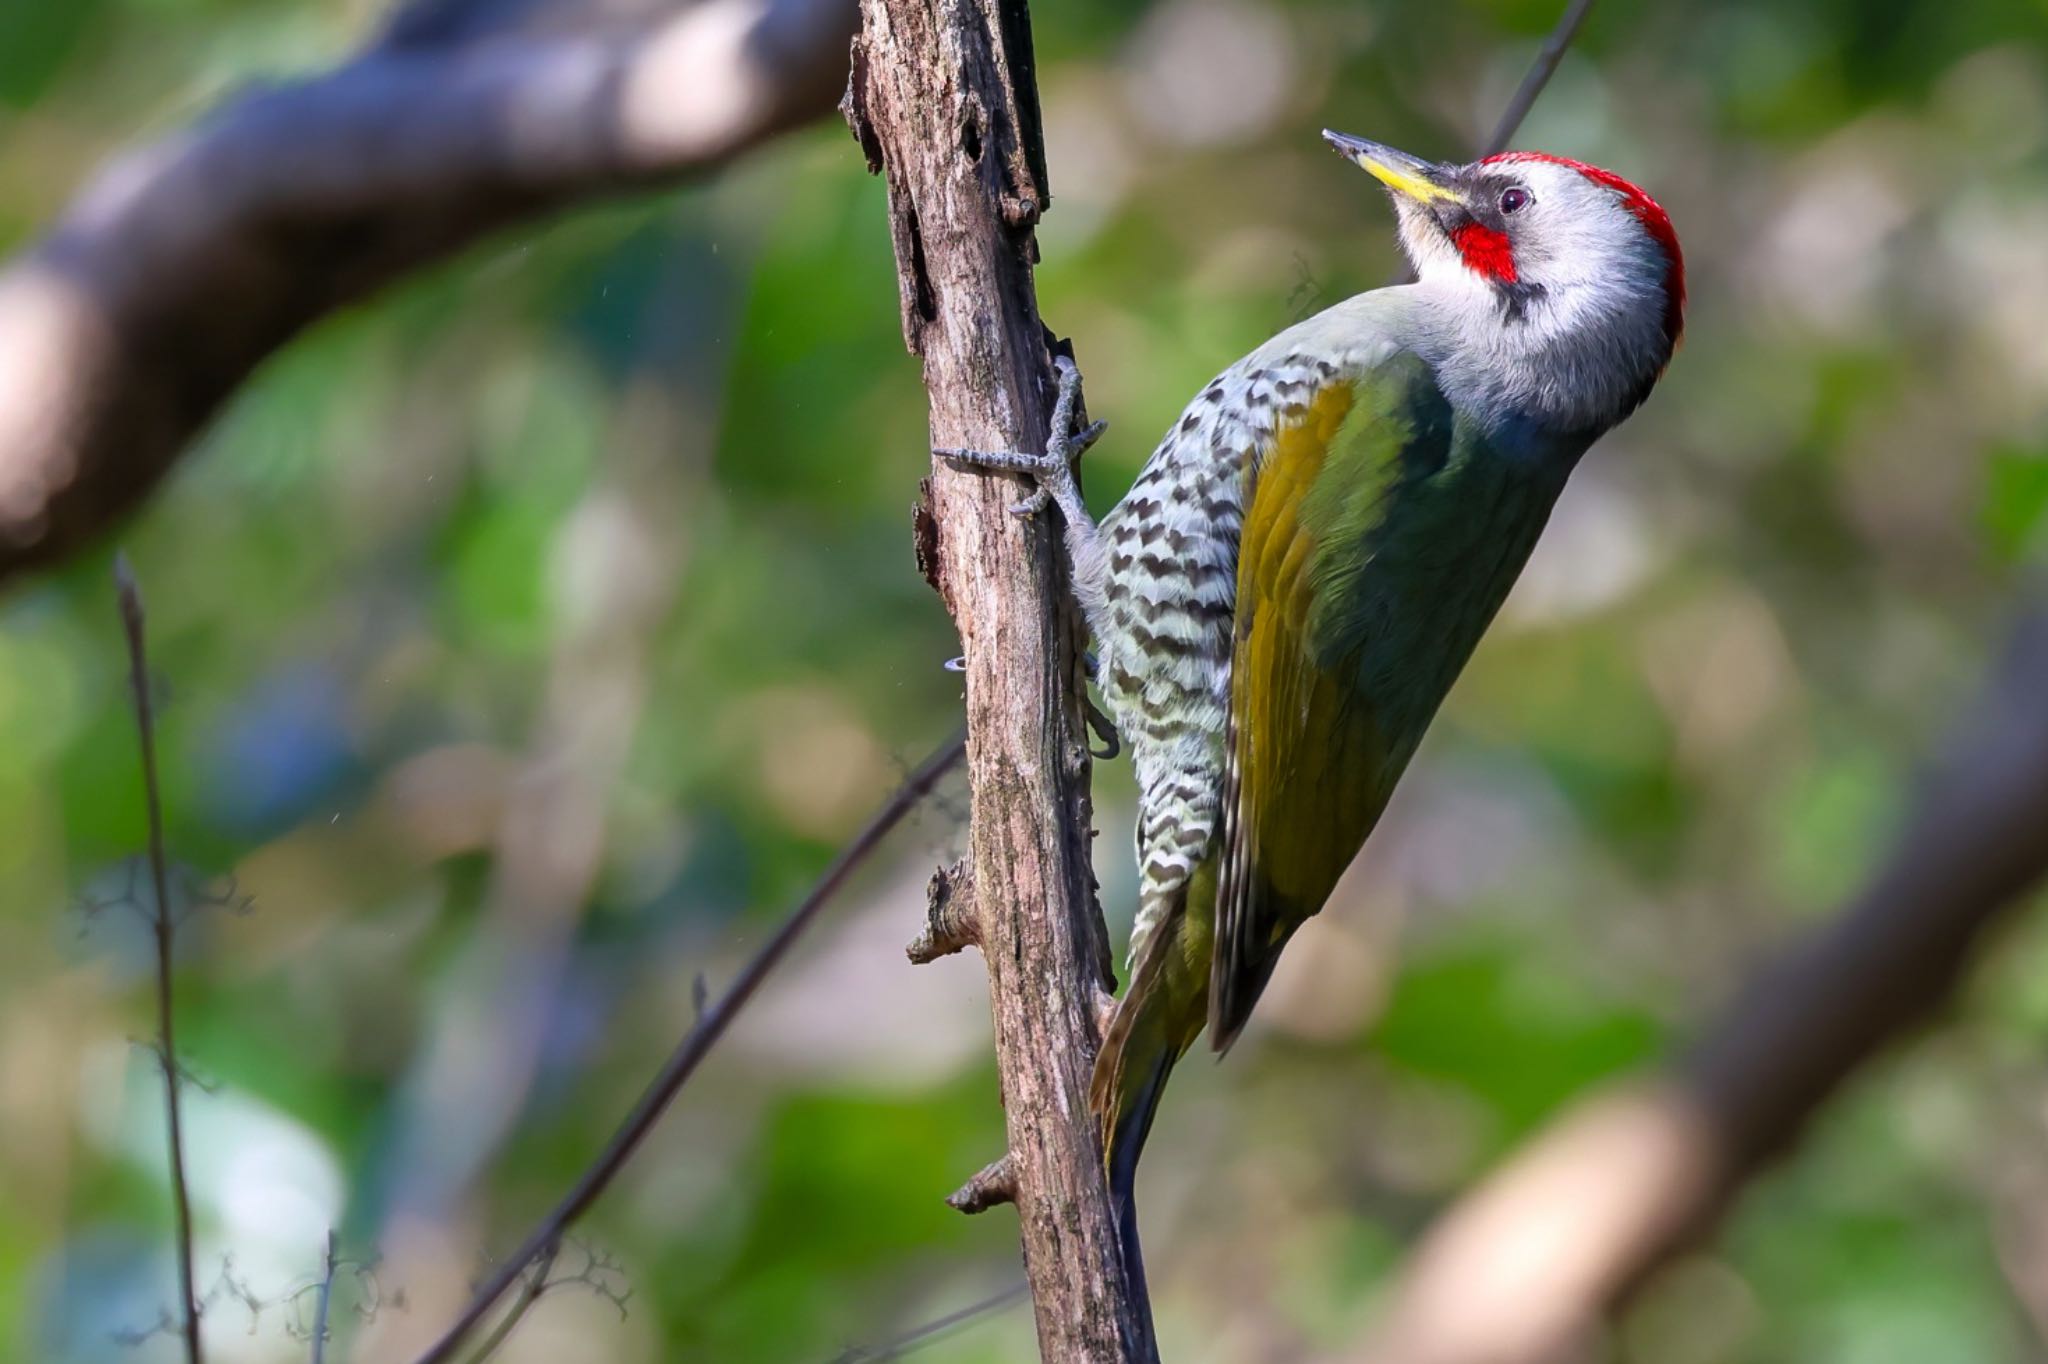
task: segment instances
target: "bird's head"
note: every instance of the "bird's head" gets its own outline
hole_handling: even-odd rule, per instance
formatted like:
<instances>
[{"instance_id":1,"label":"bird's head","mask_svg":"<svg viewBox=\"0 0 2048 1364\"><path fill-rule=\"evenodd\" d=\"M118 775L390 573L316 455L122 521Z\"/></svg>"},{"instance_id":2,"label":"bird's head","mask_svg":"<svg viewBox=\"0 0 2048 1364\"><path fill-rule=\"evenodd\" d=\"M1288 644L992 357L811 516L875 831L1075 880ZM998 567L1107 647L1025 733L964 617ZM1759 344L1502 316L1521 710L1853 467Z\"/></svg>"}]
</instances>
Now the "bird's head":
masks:
<instances>
[{"instance_id":1,"label":"bird's head","mask_svg":"<svg viewBox=\"0 0 2048 1364\"><path fill-rule=\"evenodd\" d=\"M1601 362L1618 417L1640 402L1670 359L1682 333L1685 303L1684 261L1670 218L1651 196L1614 173L1569 159L1536 152L1506 152L1464 165L1432 163L1371 141L1326 131L1324 137L1337 152L1384 183L1397 206L1402 243L1422 283L1466 305L1461 309L1504 353L1523 352Z\"/></svg>"}]
</instances>

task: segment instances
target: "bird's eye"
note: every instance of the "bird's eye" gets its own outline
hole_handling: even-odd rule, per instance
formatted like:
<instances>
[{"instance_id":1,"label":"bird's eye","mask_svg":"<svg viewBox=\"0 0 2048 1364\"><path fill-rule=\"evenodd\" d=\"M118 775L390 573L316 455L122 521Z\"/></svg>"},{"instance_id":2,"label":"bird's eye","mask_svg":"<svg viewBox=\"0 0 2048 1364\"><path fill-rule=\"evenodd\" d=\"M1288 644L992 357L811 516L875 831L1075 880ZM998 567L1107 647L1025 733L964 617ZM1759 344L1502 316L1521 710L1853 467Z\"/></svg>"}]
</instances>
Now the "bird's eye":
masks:
<instances>
[{"instance_id":1,"label":"bird's eye","mask_svg":"<svg viewBox=\"0 0 2048 1364\"><path fill-rule=\"evenodd\" d=\"M1527 190L1518 186L1506 189L1500 196L1498 203L1500 211L1504 214L1514 214L1525 208L1531 201L1531 196Z\"/></svg>"}]
</instances>

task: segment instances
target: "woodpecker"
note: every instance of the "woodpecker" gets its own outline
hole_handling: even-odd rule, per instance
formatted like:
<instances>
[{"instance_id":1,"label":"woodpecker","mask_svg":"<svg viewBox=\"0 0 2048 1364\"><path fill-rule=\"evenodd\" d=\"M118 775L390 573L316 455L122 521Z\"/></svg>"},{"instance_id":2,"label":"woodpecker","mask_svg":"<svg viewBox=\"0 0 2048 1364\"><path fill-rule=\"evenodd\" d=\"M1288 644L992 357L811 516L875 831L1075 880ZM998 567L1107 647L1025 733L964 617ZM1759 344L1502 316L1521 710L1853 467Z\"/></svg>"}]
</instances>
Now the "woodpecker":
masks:
<instances>
[{"instance_id":1,"label":"woodpecker","mask_svg":"<svg viewBox=\"0 0 2048 1364\"><path fill-rule=\"evenodd\" d=\"M1579 456L1648 397L1679 343L1686 301L1682 254L1668 214L1646 193L1614 173L1543 152L1508 152L1463 165L1433 163L1361 138L1325 131L1328 144L1387 187L1416 282L1357 295L1282 332L1218 375L1187 406L1121 502L1097 526L1080 499L1073 463L1102 429L1070 430L1079 371L1059 361L1061 397L1045 455L939 451L977 466L1029 474L1062 514L1075 591L1096 646L1096 683L1131 753L1140 791L1136 835L1140 883L1127 989L1110 1016L1092 1087L1131 1274L1139 1275L1132 1194L1136 1164L1171 1069L1204 1029L1219 1054L1239 1036L1290 935L1323 904L1374 826L1431 719L1521 570Z\"/></svg>"}]
</instances>

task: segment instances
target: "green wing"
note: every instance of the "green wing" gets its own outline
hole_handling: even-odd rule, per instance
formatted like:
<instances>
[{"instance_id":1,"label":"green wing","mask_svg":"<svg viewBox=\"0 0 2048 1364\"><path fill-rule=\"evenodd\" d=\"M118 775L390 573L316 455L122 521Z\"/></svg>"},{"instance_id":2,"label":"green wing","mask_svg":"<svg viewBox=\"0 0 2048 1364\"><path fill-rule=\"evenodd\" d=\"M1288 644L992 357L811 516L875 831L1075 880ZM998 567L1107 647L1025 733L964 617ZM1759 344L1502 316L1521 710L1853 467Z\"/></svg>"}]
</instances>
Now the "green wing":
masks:
<instances>
[{"instance_id":1,"label":"green wing","mask_svg":"<svg viewBox=\"0 0 2048 1364\"><path fill-rule=\"evenodd\" d=\"M1242 1028L1292 930L1319 910L1377 820L1418 734L1411 710L1388 695L1374 641L1411 633L1386 617L1408 614L1401 583L1374 563L1392 542L1423 532L1396 524L1409 518L1412 490L1437 478L1451 456L1453 416L1426 363L1402 353L1365 372L1340 376L1319 391L1303 415L1283 428L1251 476L1239 551L1229 730L1208 1021L1213 1047L1224 1051Z\"/></svg>"}]
</instances>

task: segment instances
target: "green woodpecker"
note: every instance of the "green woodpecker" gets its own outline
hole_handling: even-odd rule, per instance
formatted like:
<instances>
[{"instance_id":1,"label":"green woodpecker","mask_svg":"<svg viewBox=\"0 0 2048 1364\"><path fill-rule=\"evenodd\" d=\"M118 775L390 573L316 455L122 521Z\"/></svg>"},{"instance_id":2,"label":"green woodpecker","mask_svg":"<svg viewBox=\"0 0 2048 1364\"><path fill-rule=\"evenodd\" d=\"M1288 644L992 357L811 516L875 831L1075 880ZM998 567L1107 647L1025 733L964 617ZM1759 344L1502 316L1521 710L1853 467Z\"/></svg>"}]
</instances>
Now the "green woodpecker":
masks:
<instances>
[{"instance_id":1,"label":"green woodpecker","mask_svg":"<svg viewBox=\"0 0 2048 1364\"><path fill-rule=\"evenodd\" d=\"M1572 468L1590 444L1644 401L1678 345L1685 299L1682 255L1668 216L1646 193L1612 173L1552 155L1513 151L1466 165L1434 164L1359 138L1325 132L1329 144L1388 188L1417 282L1358 295L1284 331L1223 372L1188 405L1120 504L1097 527L1078 496L1072 462L1101 429L1068 430L1078 373L1061 362L1062 404L1045 456L940 452L988 467L1030 473L1063 514L1076 592L1097 647L1097 682L1136 766L1140 900L1131 949L1131 981L1109 1022L1093 1086L1132 1273L1139 1271L1131 1193L1137 1159L1171 1069L1205 1027L1219 1053L1239 1035L1290 936L1323 902L1374 826L1431 719L1526 561Z\"/></svg>"}]
</instances>

